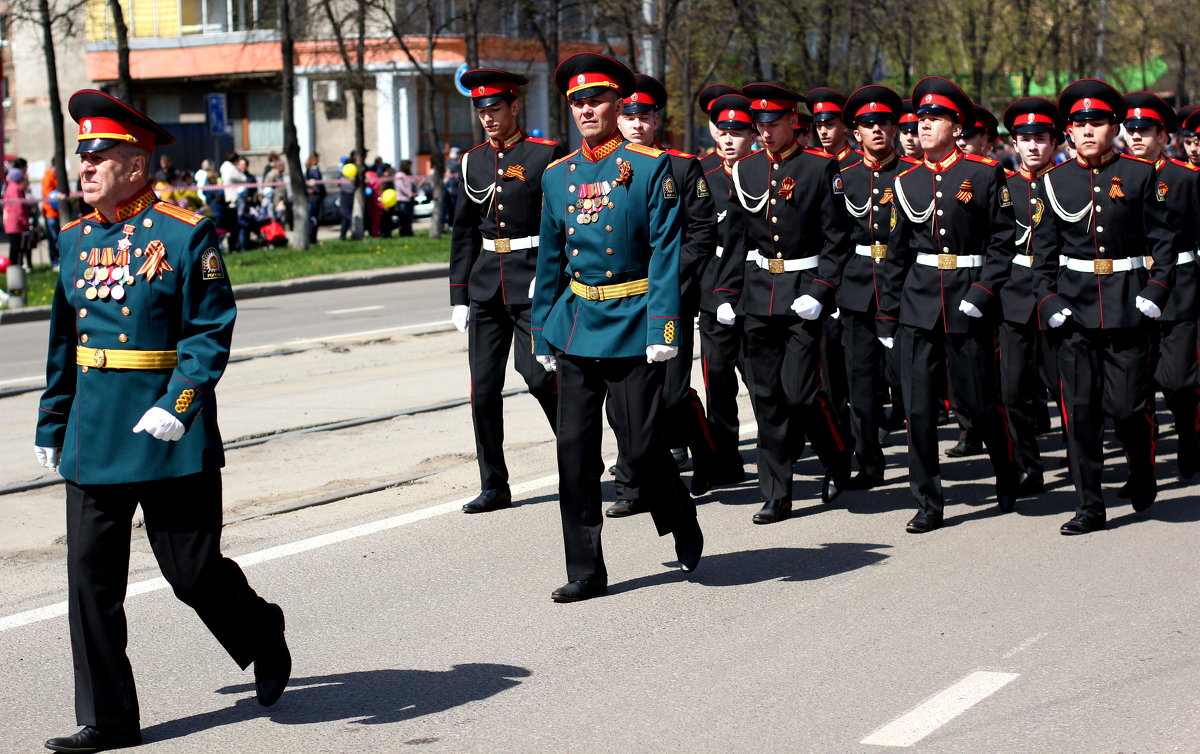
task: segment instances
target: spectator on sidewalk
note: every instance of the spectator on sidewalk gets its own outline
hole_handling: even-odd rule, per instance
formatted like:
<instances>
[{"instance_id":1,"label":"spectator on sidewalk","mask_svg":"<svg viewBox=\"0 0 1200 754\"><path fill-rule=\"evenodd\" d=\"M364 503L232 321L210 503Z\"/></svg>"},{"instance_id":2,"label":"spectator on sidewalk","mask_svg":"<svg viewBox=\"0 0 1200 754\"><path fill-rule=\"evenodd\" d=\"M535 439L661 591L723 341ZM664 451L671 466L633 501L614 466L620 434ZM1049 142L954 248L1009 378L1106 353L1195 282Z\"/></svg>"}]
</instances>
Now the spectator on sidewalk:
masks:
<instances>
[{"instance_id":1,"label":"spectator on sidewalk","mask_svg":"<svg viewBox=\"0 0 1200 754\"><path fill-rule=\"evenodd\" d=\"M59 261L58 240L60 225L59 203L61 194L57 189L57 174L51 166L43 172L41 187L43 200L42 205L42 213L47 235L47 241L50 263L54 270L59 270Z\"/></svg>"},{"instance_id":2,"label":"spectator on sidewalk","mask_svg":"<svg viewBox=\"0 0 1200 754\"><path fill-rule=\"evenodd\" d=\"M402 160L399 169L394 177L394 187L397 197L397 203L394 209L397 221L400 236L412 236L415 207L415 197L417 189L417 180L412 174L412 160Z\"/></svg>"},{"instance_id":3,"label":"spectator on sidewalk","mask_svg":"<svg viewBox=\"0 0 1200 754\"><path fill-rule=\"evenodd\" d=\"M31 235L30 231L33 205L26 203L28 191L28 181L26 175L27 164L25 158L17 158L8 173L4 194L5 203L3 211L4 229L8 237L10 248L10 263L16 265L23 265L27 271L31 269L32 261Z\"/></svg>"},{"instance_id":4,"label":"spectator on sidewalk","mask_svg":"<svg viewBox=\"0 0 1200 754\"><path fill-rule=\"evenodd\" d=\"M305 164L305 177L308 187L309 240L311 244L317 242L317 232L321 218L321 213L327 193L326 187L322 181L322 176L319 163L320 159L320 154L315 152L310 155Z\"/></svg>"}]
</instances>

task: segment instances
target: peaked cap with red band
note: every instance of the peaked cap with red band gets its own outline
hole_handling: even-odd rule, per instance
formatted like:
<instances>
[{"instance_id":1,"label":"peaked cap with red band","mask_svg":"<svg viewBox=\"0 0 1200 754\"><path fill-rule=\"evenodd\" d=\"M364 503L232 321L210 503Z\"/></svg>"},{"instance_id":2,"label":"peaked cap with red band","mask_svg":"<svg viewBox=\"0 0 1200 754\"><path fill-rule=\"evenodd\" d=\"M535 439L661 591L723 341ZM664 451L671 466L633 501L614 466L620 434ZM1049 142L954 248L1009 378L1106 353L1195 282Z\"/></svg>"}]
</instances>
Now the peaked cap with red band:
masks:
<instances>
[{"instance_id":1,"label":"peaked cap with red band","mask_svg":"<svg viewBox=\"0 0 1200 754\"><path fill-rule=\"evenodd\" d=\"M963 128L961 135L964 137L969 137L981 132L986 132L990 140L995 141L999 135L999 122L995 115L981 105L974 103L973 106L974 110L975 122L972 126Z\"/></svg>"},{"instance_id":2,"label":"peaked cap with red band","mask_svg":"<svg viewBox=\"0 0 1200 754\"><path fill-rule=\"evenodd\" d=\"M636 88L636 81L633 73L625 65L610 57L597 53L578 53L563 60L555 71L555 83L560 92L570 100L577 100L595 96L607 91L613 91L623 98L632 94Z\"/></svg>"},{"instance_id":3,"label":"peaked cap with red band","mask_svg":"<svg viewBox=\"0 0 1200 754\"><path fill-rule=\"evenodd\" d=\"M805 97L784 87L773 84L760 82L745 85L740 92L749 99L753 121L760 123L769 123L777 120L791 112L795 112L798 104L806 102Z\"/></svg>"},{"instance_id":4,"label":"peaked cap with red band","mask_svg":"<svg viewBox=\"0 0 1200 754\"><path fill-rule=\"evenodd\" d=\"M974 107L970 100L956 84L942 77L930 76L920 80L914 87L912 94L912 100L917 117L924 114L951 115L956 117L964 130L974 125L975 115Z\"/></svg>"},{"instance_id":5,"label":"peaked cap with red band","mask_svg":"<svg viewBox=\"0 0 1200 754\"><path fill-rule=\"evenodd\" d=\"M1189 128L1189 122L1196 123L1190 119L1193 114L1200 111L1200 105L1191 104L1183 106L1176 111L1177 121L1180 127L1179 135L1187 137L1195 136L1196 132L1193 128Z\"/></svg>"},{"instance_id":6,"label":"peaked cap with red band","mask_svg":"<svg viewBox=\"0 0 1200 754\"><path fill-rule=\"evenodd\" d=\"M886 121L897 123L901 116L903 106L899 95L888 87L877 85L868 85L857 90L846 100L842 118L848 127L853 127L859 123L870 123Z\"/></svg>"},{"instance_id":7,"label":"peaked cap with red band","mask_svg":"<svg viewBox=\"0 0 1200 754\"><path fill-rule=\"evenodd\" d=\"M712 104L720 97L730 94L741 94L737 88L724 84L712 84L703 88L697 96L697 103L706 114L709 114L712 108Z\"/></svg>"},{"instance_id":8,"label":"peaked cap with red band","mask_svg":"<svg viewBox=\"0 0 1200 754\"><path fill-rule=\"evenodd\" d=\"M708 113L710 120L717 128L731 130L753 128L753 123L749 99L735 92L723 95L712 101Z\"/></svg>"},{"instance_id":9,"label":"peaked cap with red band","mask_svg":"<svg viewBox=\"0 0 1200 754\"><path fill-rule=\"evenodd\" d=\"M914 107L911 99L904 99L902 102L902 113L899 119L899 127L901 131L910 132L915 132L918 127L919 120L915 113Z\"/></svg>"},{"instance_id":10,"label":"peaked cap with red band","mask_svg":"<svg viewBox=\"0 0 1200 754\"><path fill-rule=\"evenodd\" d=\"M813 115L813 120L819 123L842 118L846 103L846 97L838 91L825 87L818 87L813 89L807 94L808 106Z\"/></svg>"},{"instance_id":11,"label":"peaked cap with red band","mask_svg":"<svg viewBox=\"0 0 1200 754\"><path fill-rule=\"evenodd\" d=\"M97 90L81 90L71 96L68 106L69 113L79 126L77 154L97 152L122 144L131 144L152 153L156 146L174 144L174 137L158 124L136 109L113 97Z\"/></svg>"},{"instance_id":12,"label":"peaked cap with red band","mask_svg":"<svg viewBox=\"0 0 1200 754\"><path fill-rule=\"evenodd\" d=\"M470 90L473 106L478 109L489 107L503 101L511 101L518 96L518 87L526 85L530 82L526 77L506 71L490 69L473 69L463 73L460 80L463 87Z\"/></svg>"},{"instance_id":13,"label":"peaked cap with red band","mask_svg":"<svg viewBox=\"0 0 1200 754\"><path fill-rule=\"evenodd\" d=\"M667 99L667 92L663 84L653 77L640 73L635 75L635 90L624 101L622 110L623 114L633 114L661 110L665 107Z\"/></svg>"},{"instance_id":14,"label":"peaked cap with red band","mask_svg":"<svg viewBox=\"0 0 1200 754\"><path fill-rule=\"evenodd\" d=\"M1067 124L1055 104L1041 97L1026 97L1015 101L1004 111L1003 120L1006 129L1013 135L1023 134L1050 133L1060 144L1063 140L1063 132Z\"/></svg>"},{"instance_id":15,"label":"peaked cap with red band","mask_svg":"<svg viewBox=\"0 0 1200 754\"><path fill-rule=\"evenodd\" d=\"M1118 123L1124 121L1126 114L1125 102L1118 91L1105 82L1094 79L1081 79L1070 84L1061 92L1058 102L1059 111L1068 121L1107 120Z\"/></svg>"},{"instance_id":16,"label":"peaked cap with red band","mask_svg":"<svg viewBox=\"0 0 1200 754\"><path fill-rule=\"evenodd\" d=\"M1163 100L1153 93L1141 91L1126 94L1124 98L1127 109L1126 118L1124 124L1126 128L1142 128L1153 125L1161 125L1168 134L1173 133L1178 130L1178 121L1174 110Z\"/></svg>"}]
</instances>

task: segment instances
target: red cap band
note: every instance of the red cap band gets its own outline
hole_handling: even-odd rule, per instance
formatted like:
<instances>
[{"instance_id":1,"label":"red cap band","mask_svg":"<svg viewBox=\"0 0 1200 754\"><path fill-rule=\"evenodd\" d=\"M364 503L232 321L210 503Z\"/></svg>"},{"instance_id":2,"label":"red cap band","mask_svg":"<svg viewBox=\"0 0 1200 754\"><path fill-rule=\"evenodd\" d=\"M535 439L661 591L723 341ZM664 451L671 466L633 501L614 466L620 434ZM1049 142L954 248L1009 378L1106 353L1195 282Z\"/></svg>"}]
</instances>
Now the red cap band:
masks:
<instances>
[{"instance_id":1,"label":"red cap band","mask_svg":"<svg viewBox=\"0 0 1200 754\"><path fill-rule=\"evenodd\" d=\"M151 132L107 118L99 117L89 117L82 119L79 123L79 133L77 138L80 142L93 139L111 139L124 141L152 152L155 146L154 136Z\"/></svg>"},{"instance_id":2,"label":"red cap band","mask_svg":"<svg viewBox=\"0 0 1200 754\"><path fill-rule=\"evenodd\" d=\"M918 122L919 119L914 113L906 112L901 115L899 122L902 124L914 122Z\"/></svg>"},{"instance_id":3,"label":"red cap band","mask_svg":"<svg viewBox=\"0 0 1200 754\"><path fill-rule=\"evenodd\" d=\"M646 92L635 92L629 97L624 99L624 103L648 104L654 106L658 104L650 94Z\"/></svg>"},{"instance_id":4,"label":"red cap band","mask_svg":"<svg viewBox=\"0 0 1200 754\"><path fill-rule=\"evenodd\" d=\"M933 93L927 93L922 98L917 107L929 105L936 105L953 111L957 113L962 114L957 105L949 98Z\"/></svg>"},{"instance_id":5,"label":"red cap band","mask_svg":"<svg viewBox=\"0 0 1200 754\"><path fill-rule=\"evenodd\" d=\"M1142 118L1145 119L1154 119L1162 122L1163 118L1153 109L1141 107L1135 107L1128 110L1126 119Z\"/></svg>"},{"instance_id":6,"label":"red cap band","mask_svg":"<svg viewBox=\"0 0 1200 754\"><path fill-rule=\"evenodd\" d=\"M866 104L855 113L855 118L868 114L894 114L890 107L881 102L870 102ZM916 120L916 116L912 116L912 120Z\"/></svg>"},{"instance_id":7,"label":"red cap band","mask_svg":"<svg viewBox=\"0 0 1200 754\"><path fill-rule=\"evenodd\" d=\"M571 79L571 85L566 92L568 96L576 92L586 88L601 86L620 91L621 87L619 83L615 81L606 74L600 73L581 73Z\"/></svg>"},{"instance_id":8,"label":"red cap band","mask_svg":"<svg viewBox=\"0 0 1200 754\"><path fill-rule=\"evenodd\" d=\"M814 114L825 112L841 112L842 108L837 103L830 101L819 101L814 104L813 110Z\"/></svg>"},{"instance_id":9,"label":"red cap band","mask_svg":"<svg viewBox=\"0 0 1200 754\"><path fill-rule=\"evenodd\" d=\"M716 121L735 121L748 124L752 122L750 117L746 112L733 109L729 109L719 113Z\"/></svg>"},{"instance_id":10,"label":"red cap band","mask_svg":"<svg viewBox=\"0 0 1200 754\"><path fill-rule=\"evenodd\" d=\"M751 109L760 111L793 110L795 106L794 102L787 100L773 100L762 98L760 99L751 100Z\"/></svg>"},{"instance_id":11,"label":"red cap band","mask_svg":"<svg viewBox=\"0 0 1200 754\"><path fill-rule=\"evenodd\" d=\"M1111 106L1103 100L1098 98L1084 97L1079 100L1071 107L1070 111L1072 114L1083 110L1101 110L1109 112L1114 112Z\"/></svg>"},{"instance_id":12,"label":"red cap band","mask_svg":"<svg viewBox=\"0 0 1200 754\"><path fill-rule=\"evenodd\" d=\"M517 93L517 89L506 86L493 86L481 85L471 89L471 96L476 98L490 96L506 94L511 94L515 96Z\"/></svg>"},{"instance_id":13,"label":"red cap band","mask_svg":"<svg viewBox=\"0 0 1200 754\"><path fill-rule=\"evenodd\" d=\"M1043 114L1031 112L1020 116L1014 123L1015 126L1040 124L1053 127L1055 124L1052 118Z\"/></svg>"}]
</instances>

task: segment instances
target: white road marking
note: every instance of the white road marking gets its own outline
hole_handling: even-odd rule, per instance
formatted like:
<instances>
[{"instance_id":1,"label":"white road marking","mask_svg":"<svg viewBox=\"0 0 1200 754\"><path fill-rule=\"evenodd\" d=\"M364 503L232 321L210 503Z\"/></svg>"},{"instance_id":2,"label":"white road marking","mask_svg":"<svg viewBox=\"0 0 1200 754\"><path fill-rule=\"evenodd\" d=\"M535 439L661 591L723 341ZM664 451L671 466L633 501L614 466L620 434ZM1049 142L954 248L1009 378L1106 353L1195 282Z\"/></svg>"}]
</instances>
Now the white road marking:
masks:
<instances>
[{"instance_id":1,"label":"white road marking","mask_svg":"<svg viewBox=\"0 0 1200 754\"><path fill-rule=\"evenodd\" d=\"M1009 659L1018 654L1024 651L1046 636L1046 633L1042 632L1029 638L1002 656L1003 659Z\"/></svg>"},{"instance_id":2,"label":"white road marking","mask_svg":"<svg viewBox=\"0 0 1200 754\"><path fill-rule=\"evenodd\" d=\"M384 305L370 305L359 307L342 309L330 310L326 311L325 314L330 315L334 315L354 313L379 310L384 308Z\"/></svg>"},{"instance_id":3,"label":"white road marking","mask_svg":"<svg viewBox=\"0 0 1200 754\"><path fill-rule=\"evenodd\" d=\"M859 743L866 745L908 747L913 745L990 695L1017 678L1020 674L988 671L978 671L970 674L960 681L929 699L909 712L877 730Z\"/></svg>"},{"instance_id":4,"label":"white road marking","mask_svg":"<svg viewBox=\"0 0 1200 754\"><path fill-rule=\"evenodd\" d=\"M15 384L28 383L40 381L45 381L45 374L35 376L15 378L0 380L0 386Z\"/></svg>"},{"instance_id":5,"label":"white road marking","mask_svg":"<svg viewBox=\"0 0 1200 754\"><path fill-rule=\"evenodd\" d=\"M306 539L246 554L233 558L243 567L278 559L382 532L459 510L475 496L471 496L447 502L377 521L327 533ZM68 603L64 601L0 618L0 633L67 614ZM558 474L552 474L510 486L514 498L533 491L554 485L558 479ZM167 582L161 576L129 584L127 592L129 597L169 588ZM748 423L739 428L742 436L756 429L756 424ZM604 461L604 469L614 464L615 458Z\"/></svg>"}]
</instances>

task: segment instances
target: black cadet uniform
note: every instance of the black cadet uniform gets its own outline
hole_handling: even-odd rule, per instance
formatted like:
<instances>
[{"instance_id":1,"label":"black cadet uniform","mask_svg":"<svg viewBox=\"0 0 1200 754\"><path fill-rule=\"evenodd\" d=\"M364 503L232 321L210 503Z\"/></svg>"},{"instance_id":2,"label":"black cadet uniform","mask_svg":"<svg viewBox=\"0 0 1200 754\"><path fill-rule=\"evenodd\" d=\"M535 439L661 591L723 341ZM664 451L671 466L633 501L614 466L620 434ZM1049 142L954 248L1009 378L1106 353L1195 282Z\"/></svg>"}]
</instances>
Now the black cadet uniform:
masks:
<instances>
[{"instance_id":1,"label":"black cadet uniform","mask_svg":"<svg viewBox=\"0 0 1200 754\"><path fill-rule=\"evenodd\" d=\"M546 166L566 153L565 147L554 141L528 137L518 128L500 140L489 139L463 155L461 195L456 207L450 265L450 294L452 306L469 306L468 350L471 378L471 404L481 488L480 496L463 507L464 512L475 513L511 506L508 471L503 452L504 425L502 392L510 347L515 342L514 363L554 429L556 423L557 401L555 378L535 363L530 347L530 288L535 272L542 201L541 178ZM463 85L471 90L473 107L480 108L514 101L518 87L529 82L524 77L502 71L478 69L463 73Z\"/></svg>"},{"instance_id":2,"label":"black cadet uniform","mask_svg":"<svg viewBox=\"0 0 1200 754\"><path fill-rule=\"evenodd\" d=\"M1161 155L1153 162L1158 175L1156 192L1161 194L1170 216L1170 226L1177 232L1176 245L1178 253L1171 293L1156 324L1158 343L1152 352L1154 357L1153 379L1173 417L1177 436L1177 464L1180 477L1187 481L1195 475L1200 458L1197 430L1200 419L1198 408L1197 321L1200 311L1197 301L1197 243L1200 233L1200 168ZM1178 122L1174 113L1161 98L1145 91L1125 95L1127 109L1126 129L1158 125L1171 135L1178 129Z\"/></svg>"},{"instance_id":3,"label":"black cadet uniform","mask_svg":"<svg viewBox=\"0 0 1200 754\"><path fill-rule=\"evenodd\" d=\"M1034 175L1022 165L1006 177L1013 203L1016 226L1015 251L1009 277L999 293L1003 318L999 327L1000 373L1001 395L1012 435L1017 462L1022 472L1022 494L1038 492L1043 488L1044 472L1037 441L1039 415L1044 411L1044 389L1049 388L1057 399L1058 391L1057 366L1047 338L1042 333L1037 319L1032 267L1033 240L1045 211L1044 204L1037 199L1037 187L1042 175L1051 168L1053 163ZM1030 97L1013 102L1004 113L1005 128L1013 135L1048 133L1056 144L1062 144L1065 123L1054 104L1042 98Z\"/></svg>"},{"instance_id":4,"label":"black cadet uniform","mask_svg":"<svg viewBox=\"0 0 1200 754\"><path fill-rule=\"evenodd\" d=\"M996 292L1007 276L1013 253L1013 212L1003 170L995 160L964 155L954 147L938 162L925 161L898 175L894 182L893 225L882 277L878 333L886 338L898 329L902 391L908 418L910 488L919 510L906 529L919 534L941 526L944 506L937 441L937 414L942 391L941 378L947 362L951 393L984 439L994 468L998 501L1002 510L1012 509L1018 478L997 385L995 343ZM974 118L970 102L954 83L937 77L928 77L917 83L912 96L918 113L949 114L964 122ZM983 316L970 316L961 310L964 301Z\"/></svg>"},{"instance_id":5,"label":"black cadet uniform","mask_svg":"<svg viewBox=\"0 0 1200 754\"><path fill-rule=\"evenodd\" d=\"M849 249L849 228L836 161L820 152L804 149L794 140L776 153L764 149L737 162L733 172L734 194L745 216L745 233L737 246L724 252L719 276L718 297L745 315L744 326L754 408L759 430L758 459L760 491L767 503L755 517L757 523L770 523L790 516L792 496L792 452L788 433L798 431L793 422L800 423L826 470L820 498L829 503L844 489L849 473L849 435L839 424L820 383L819 363L824 320L834 308L836 292ZM744 88L756 122L772 122L789 115L803 96L772 84L752 84ZM822 304L821 316L811 320L801 319L791 307L804 294Z\"/></svg>"},{"instance_id":6,"label":"black cadet uniform","mask_svg":"<svg viewBox=\"0 0 1200 754\"><path fill-rule=\"evenodd\" d=\"M865 152L841 171L845 194L844 202L851 219L851 237L854 253L848 258L837 295L837 302L841 315L845 371L847 377L851 425L860 474L851 481L851 488L867 489L883 483L885 461L878 433L883 420L881 395L887 393L884 384L886 350L881 346L876 333L880 266L887 255L892 201L892 181L898 173L917 164L916 160L900 157L894 152L877 165ZM902 102L896 93L886 87L871 85L858 90L847 101L843 116L849 128L858 122L898 121Z\"/></svg>"},{"instance_id":7,"label":"black cadet uniform","mask_svg":"<svg viewBox=\"0 0 1200 754\"><path fill-rule=\"evenodd\" d=\"M1128 460L1129 490L1135 510L1151 506L1158 490L1154 477L1154 417L1149 394L1151 326L1145 312L1165 307L1176 262L1175 235L1152 163L1106 151L1088 161L1082 158L1060 164L1042 177L1037 194L1046 207L1034 241L1034 276L1041 322L1055 337L1067 429L1068 459L1079 502L1076 516L1061 527L1062 534L1081 534L1105 527L1106 515L1101 486L1103 418L1111 415ZM1059 97L1059 110L1068 121L1108 120L1119 124L1127 110L1120 94L1103 82L1083 79L1068 86ZM1152 266L1146 270L1146 255L1152 256Z\"/></svg>"}]
</instances>

